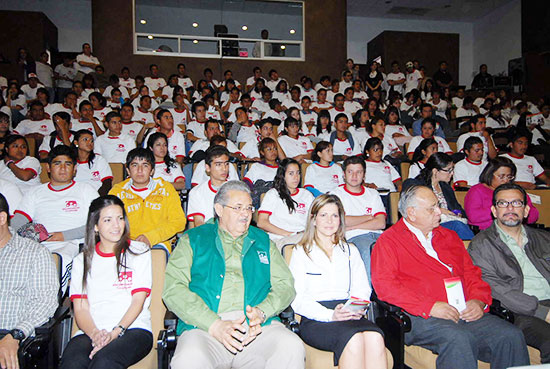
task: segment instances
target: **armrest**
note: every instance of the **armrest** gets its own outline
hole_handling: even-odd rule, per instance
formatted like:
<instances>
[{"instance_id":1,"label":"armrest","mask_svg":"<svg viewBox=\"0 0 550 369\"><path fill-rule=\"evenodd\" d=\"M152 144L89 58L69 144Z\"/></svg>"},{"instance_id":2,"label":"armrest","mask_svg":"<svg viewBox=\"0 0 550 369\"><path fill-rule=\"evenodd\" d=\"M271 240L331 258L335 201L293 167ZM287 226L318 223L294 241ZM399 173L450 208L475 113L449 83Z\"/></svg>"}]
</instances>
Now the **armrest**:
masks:
<instances>
[{"instance_id":1,"label":"armrest","mask_svg":"<svg viewBox=\"0 0 550 369\"><path fill-rule=\"evenodd\" d=\"M299 322L295 319L295 314L291 306L288 306L284 311L279 314L279 317L286 328L297 334L299 333Z\"/></svg>"},{"instance_id":2,"label":"armrest","mask_svg":"<svg viewBox=\"0 0 550 369\"><path fill-rule=\"evenodd\" d=\"M63 320L69 316L70 310L69 306L59 306L55 312L53 317L48 320L48 322L44 323L42 326L35 328L35 333L38 337L38 335L48 335L52 333L53 328L59 324Z\"/></svg>"},{"instance_id":3,"label":"armrest","mask_svg":"<svg viewBox=\"0 0 550 369\"><path fill-rule=\"evenodd\" d=\"M168 310L167 310L164 317L164 325L165 329L171 329L175 330L177 325L178 319L176 315L172 312Z\"/></svg>"},{"instance_id":4,"label":"armrest","mask_svg":"<svg viewBox=\"0 0 550 369\"><path fill-rule=\"evenodd\" d=\"M492 314L513 324L514 322L514 316L513 312L502 306L500 301L496 299L493 299L493 301L490 307L490 314Z\"/></svg>"}]
</instances>

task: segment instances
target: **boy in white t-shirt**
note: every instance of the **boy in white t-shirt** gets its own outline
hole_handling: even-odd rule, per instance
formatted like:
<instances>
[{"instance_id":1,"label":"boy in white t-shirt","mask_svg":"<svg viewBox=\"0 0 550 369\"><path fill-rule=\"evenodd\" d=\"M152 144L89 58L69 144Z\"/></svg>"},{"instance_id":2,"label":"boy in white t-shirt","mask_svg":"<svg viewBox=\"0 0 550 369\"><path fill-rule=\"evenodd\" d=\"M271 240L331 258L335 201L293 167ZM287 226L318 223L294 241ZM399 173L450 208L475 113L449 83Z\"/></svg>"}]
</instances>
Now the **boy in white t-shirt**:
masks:
<instances>
[{"instance_id":1,"label":"boy in white t-shirt","mask_svg":"<svg viewBox=\"0 0 550 369\"><path fill-rule=\"evenodd\" d=\"M344 97L345 95L344 107L345 111L353 116L358 110L362 109L362 107L360 103L356 101L354 101L354 96L355 92L353 88L351 87L350 87L345 90Z\"/></svg>"},{"instance_id":2,"label":"boy in white t-shirt","mask_svg":"<svg viewBox=\"0 0 550 369\"><path fill-rule=\"evenodd\" d=\"M550 186L550 178L545 173L543 168L535 158L531 156L525 155L529 145L530 138L523 132L518 132L513 138L511 144L511 149L510 153L503 154L502 156L506 157L514 163L517 169L515 182L526 189L536 189L536 179L544 182L545 184Z\"/></svg>"},{"instance_id":3,"label":"boy in white t-shirt","mask_svg":"<svg viewBox=\"0 0 550 369\"><path fill-rule=\"evenodd\" d=\"M460 187L469 188L479 183L479 177L488 162L483 159L484 155L484 145L480 137L472 136L465 140L463 150L467 157L455 164L453 178L455 187Z\"/></svg>"},{"instance_id":4,"label":"boy in white t-shirt","mask_svg":"<svg viewBox=\"0 0 550 369\"><path fill-rule=\"evenodd\" d=\"M43 106L39 101L33 101L30 106L30 119L28 119L21 121L13 132L27 137L33 138L36 140L41 140L55 130L52 120L46 118Z\"/></svg>"},{"instance_id":5,"label":"boy in white t-shirt","mask_svg":"<svg viewBox=\"0 0 550 369\"><path fill-rule=\"evenodd\" d=\"M374 244L382 232L386 225L386 210L380 196L376 190L363 186L366 168L364 158L353 156L346 159L343 164L344 176L344 180L345 184L340 186L330 193L337 195L342 202L346 215L345 219L346 227L346 239L351 243L355 243L361 254L368 274L370 275L370 253L372 244Z\"/></svg>"},{"instance_id":6,"label":"boy in white t-shirt","mask_svg":"<svg viewBox=\"0 0 550 369\"><path fill-rule=\"evenodd\" d=\"M195 119L190 122L189 123L186 128L186 137L188 141L194 142L200 139L206 139L204 125L207 121L206 112L206 104L201 101L196 101L193 105L191 109Z\"/></svg>"},{"instance_id":7,"label":"boy in white t-shirt","mask_svg":"<svg viewBox=\"0 0 550 369\"><path fill-rule=\"evenodd\" d=\"M126 103L122 105L120 113L122 120L121 119L122 127L122 133L131 137L139 144L140 144L143 138L143 134L145 133L145 129L148 128L147 125L140 121L136 121L134 118L134 109L133 105L129 103Z\"/></svg>"},{"instance_id":8,"label":"boy in white t-shirt","mask_svg":"<svg viewBox=\"0 0 550 369\"><path fill-rule=\"evenodd\" d=\"M386 189L392 192L401 191L401 177L397 171L389 162L382 160L384 151L384 144L377 136L367 139L364 150L364 156L367 157L366 162L365 180L364 180L367 187L375 189Z\"/></svg>"},{"instance_id":9,"label":"boy in white t-shirt","mask_svg":"<svg viewBox=\"0 0 550 369\"><path fill-rule=\"evenodd\" d=\"M299 136L300 125L298 121L292 117L288 117L285 121L284 125L286 133L282 135L278 138L278 142L286 157L293 158L302 164L306 160L310 160L313 147L310 140L303 136Z\"/></svg>"},{"instance_id":10,"label":"boy in white t-shirt","mask_svg":"<svg viewBox=\"0 0 550 369\"><path fill-rule=\"evenodd\" d=\"M123 67L121 70L121 74L119 78L119 80L120 86L125 88L129 93L135 86L135 80L132 78L130 78L130 74L129 69L128 67Z\"/></svg>"},{"instance_id":11,"label":"boy in white t-shirt","mask_svg":"<svg viewBox=\"0 0 550 369\"><path fill-rule=\"evenodd\" d=\"M135 141L129 136L122 134L122 126L120 113L115 112L107 113L106 120L108 130L104 135L99 136L95 142L94 150L96 154L103 156L109 163L126 163L126 157L129 151L136 147Z\"/></svg>"},{"instance_id":12,"label":"boy in white t-shirt","mask_svg":"<svg viewBox=\"0 0 550 369\"><path fill-rule=\"evenodd\" d=\"M166 109L161 109L156 114L158 125L156 132L160 132L166 135L168 139L168 154L181 165L185 156L185 138L181 132L174 130L174 121L170 112ZM154 132L152 131L147 136L144 141L146 143L148 139Z\"/></svg>"},{"instance_id":13,"label":"boy in white t-shirt","mask_svg":"<svg viewBox=\"0 0 550 369\"><path fill-rule=\"evenodd\" d=\"M342 113L346 115L348 119L348 122L352 122L353 120L352 114L344 108L345 98L346 97L342 94L339 93L334 96L334 107L328 110L329 113L331 118L331 122L335 122L335 120L336 116Z\"/></svg>"},{"instance_id":14,"label":"boy in white t-shirt","mask_svg":"<svg viewBox=\"0 0 550 369\"><path fill-rule=\"evenodd\" d=\"M404 88L406 80L405 76L400 70L399 65L397 61L393 61L391 65L392 72L387 75L387 82L391 89L393 86L393 91L398 92L402 97L404 94Z\"/></svg>"},{"instance_id":15,"label":"boy in white t-shirt","mask_svg":"<svg viewBox=\"0 0 550 369\"><path fill-rule=\"evenodd\" d=\"M317 118L318 116L316 112L310 109L311 103L311 98L308 96L303 96L301 100L301 105L302 109L300 112L300 116L302 124L306 126L308 130L307 132L302 129L302 133L306 136L315 135L315 126L317 122ZM311 135L309 131L312 131Z\"/></svg>"},{"instance_id":16,"label":"boy in white t-shirt","mask_svg":"<svg viewBox=\"0 0 550 369\"><path fill-rule=\"evenodd\" d=\"M334 129L336 130L330 134L328 140L333 146L333 151L336 161L340 161L352 156L359 155L361 152L360 142L356 141L348 129L348 119L345 113L340 113L335 116Z\"/></svg>"},{"instance_id":17,"label":"boy in white t-shirt","mask_svg":"<svg viewBox=\"0 0 550 369\"><path fill-rule=\"evenodd\" d=\"M179 85L183 88L186 93L188 89L193 88L193 82L191 78L187 75L186 74L186 68L185 64L181 63L180 62L177 66L177 71L178 85Z\"/></svg>"},{"instance_id":18,"label":"boy in white t-shirt","mask_svg":"<svg viewBox=\"0 0 550 369\"><path fill-rule=\"evenodd\" d=\"M147 85L150 89L153 92L157 91L161 92L162 88L167 84L164 78L160 77L159 76L159 69L157 65L152 63L149 67L150 72L150 76L149 77L145 77L145 85Z\"/></svg>"},{"instance_id":19,"label":"boy in white t-shirt","mask_svg":"<svg viewBox=\"0 0 550 369\"><path fill-rule=\"evenodd\" d=\"M469 137L478 137L482 140L483 144L483 160L494 159L497 155L497 150L495 146L491 136L489 132L486 128L486 117L480 114L472 117L469 122L470 128L470 132L465 133L459 136L457 142L457 152L461 152L464 148L465 142Z\"/></svg>"},{"instance_id":20,"label":"boy in white t-shirt","mask_svg":"<svg viewBox=\"0 0 550 369\"><path fill-rule=\"evenodd\" d=\"M150 96L145 95L140 97L139 107L134 111L133 120L138 121L145 125L147 124L154 123L154 119L153 115L150 110L151 108L151 101L152 101Z\"/></svg>"}]
</instances>

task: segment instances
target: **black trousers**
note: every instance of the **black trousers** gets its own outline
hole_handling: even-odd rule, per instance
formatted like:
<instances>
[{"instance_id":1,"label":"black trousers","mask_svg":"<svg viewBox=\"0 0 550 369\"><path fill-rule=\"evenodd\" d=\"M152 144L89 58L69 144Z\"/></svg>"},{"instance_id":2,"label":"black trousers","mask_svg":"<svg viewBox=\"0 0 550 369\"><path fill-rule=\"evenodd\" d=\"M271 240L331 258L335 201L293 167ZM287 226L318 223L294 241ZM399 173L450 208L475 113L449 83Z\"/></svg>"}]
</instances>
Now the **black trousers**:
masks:
<instances>
[{"instance_id":1,"label":"black trousers","mask_svg":"<svg viewBox=\"0 0 550 369\"><path fill-rule=\"evenodd\" d=\"M535 317L517 314L515 314L514 324L521 329L524 335L527 345L534 347L540 351L541 359L541 364L550 363L550 324L543 320ZM546 306L550 306L550 300L544 300L539 302Z\"/></svg>"},{"instance_id":2,"label":"black trousers","mask_svg":"<svg viewBox=\"0 0 550 369\"><path fill-rule=\"evenodd\" d=\"M85 334L78 335L71 339L64 352L61 361L60 369L125 369L141 360L143 358L148 355L152 347L153 339L152 333L143 329L129 329L123 336L116 339L103 348L94 355L93 359L89 360L89 355L93 349L91 339Z\"/></svg>"}]
</instances>

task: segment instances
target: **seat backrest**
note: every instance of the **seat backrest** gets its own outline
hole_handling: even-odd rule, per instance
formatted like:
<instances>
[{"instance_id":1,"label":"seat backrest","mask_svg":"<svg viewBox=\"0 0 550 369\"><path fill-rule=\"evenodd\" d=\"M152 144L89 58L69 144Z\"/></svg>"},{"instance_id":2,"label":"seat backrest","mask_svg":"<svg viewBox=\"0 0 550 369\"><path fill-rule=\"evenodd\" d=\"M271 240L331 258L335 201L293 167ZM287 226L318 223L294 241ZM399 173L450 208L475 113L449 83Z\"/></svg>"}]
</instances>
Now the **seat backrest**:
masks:
<instances>
[{"instance_id":1,"label":"seat backrest","mask_svg":"<svg viewBox=\"0 0 550 369\"><path fill-rule=\"evenodd\" d=\"M124 164L120 163L109 163L113 176L113 185L122 182L125 178L125 171Z\"/></svg>"},{"instance_id":2,"label":"seat backrest","mask_svg":"<svg viewBox=\"0 0 550 369\"><path fill-rule=\"evenodd\" d=\"M49 174L47 168L47 163L41 163L41 167L40 180L42 184L50 182L49 181Z\"/></svg>"},{"instance_id":3,"label":"seat backrest","mask_svg":"<svg viewBox=\"0 0 550 369\"><path fill-rule=\"evenodd\" d=\"M239 142L238 146L239 150L243 148L246 143L247 142Z\"/></svg>"},{"instance_id":4,"label":"seat backrest","mask_svg":"<svg viewBox=\"0 0 550 369\"><path fill-rule=\"evenodd\" d=\"M455 142L448 142L448 144L451 150L455 153L457 152L457 143Z\"/></svg>"},{"instance_id":5,"label":"seat backrest","mask_svg":"<svg viewBox=\"0 0 550 369\"><path fill-rule=\"evenodd\" d=\"M528 194L537 195L540 199L540 203L535 203L531 197L531 200L539 212L539 218L537 223L542 224L550 228L550 190L544 189L542 190L527 190Z\"/></svg>"},{"instance_id":6,"label":"seat backrest","mask_svg":"<svg viewBox=\"0 0 550 369\"><path fill-rule=\"evenodd\" d=\"M457 200L460 205L464 208L465 198L467 191L456 191L454 192Z\"/></svg>"},{"instance_id":7,"label":"seat backrest","mask_svg":"<svg viewBox=\"0 0 550 369\"><path fill-rule=\"evenodd\" d=\"M393 224L397 223L399 216L398 205L400 196L400 192L391 192L389 201L390 207L391 224Z\"/></svg>"},{"instance_id":8,"label":"seat backrest","mask_svg":"<svg viewBox=\"0 0 550 369\"><path fill-rule=\"evenodd\" d=\"M301 186L303 187L305 184L305 177L307 169L310 164L308 163L302 163L301 166Z\"/></svg>"},{"instance_id":9,"label":"seat backrest","mask_svg":"<svg viewBox=\"0 0 550 369\"><path fill-rule=\"evenodd\" d=\"M27 156L37 157L36 146L36 142L34 138L30 137L26 137L26 139L28 146Z\"/></svg>"},{"instance_id":10,"label":"seat backrest","mask_svg":"<svg viewBox=\"0 0 550 369\"><path fill-rule=\"evenodd\" d=\"M287 244L282 247L281 252L287 264L287 266L290 262L291 257L295 247L296 247L296 244Z\"/></svg>"},{"instance_id":11,"label":"seat backrest","mask_svg":"<svg viewBox=\"0 0 550 369\"><path fill-rule=\"evenodd\" d=\"M400 163L401 175L402 181L404 181L409 178L410 163L408 162L402 162Z\"/></svg>"}]
</instances>

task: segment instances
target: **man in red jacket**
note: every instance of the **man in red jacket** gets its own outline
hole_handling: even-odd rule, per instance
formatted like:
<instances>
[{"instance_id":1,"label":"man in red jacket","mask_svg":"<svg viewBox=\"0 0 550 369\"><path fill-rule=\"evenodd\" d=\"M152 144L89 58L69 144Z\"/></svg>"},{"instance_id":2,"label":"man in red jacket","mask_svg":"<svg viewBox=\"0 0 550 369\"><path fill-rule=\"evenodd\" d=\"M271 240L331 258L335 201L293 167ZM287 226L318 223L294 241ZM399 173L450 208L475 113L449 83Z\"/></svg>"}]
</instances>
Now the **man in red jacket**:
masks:
<instances>
[{"instance_id":1,"label":"man in red jacket","mask_svg":"<svg viewBox=\"0 0 550 369\"><path fill-rule=\"evenodd\" d=\"M404 218L382 234L376 243L372 255L372 281L379 298L404 309L410 317L412 328L405 336L405 344L418 345L437 353L437 368L476 368L478 359L491 363L491 368L504 368L530 364L523 334L513 325L492 315L485 314L492 301L490 286L481 279L481 271L472 262L462 242L455 232L439 226L441 212L437 198L430 188L414 185L400 196L399 209ZM463 300L452 298L452 305L448 303L447 292L451 285L465 296ZM460 281L459 285L452 283Z\"/></svg>"}]
</instances>

